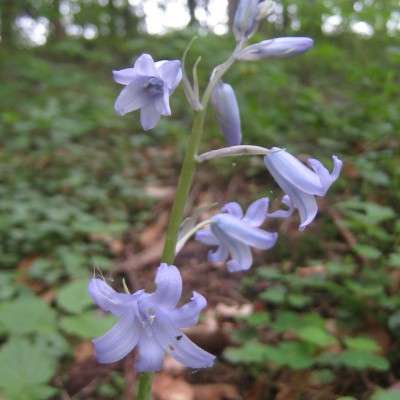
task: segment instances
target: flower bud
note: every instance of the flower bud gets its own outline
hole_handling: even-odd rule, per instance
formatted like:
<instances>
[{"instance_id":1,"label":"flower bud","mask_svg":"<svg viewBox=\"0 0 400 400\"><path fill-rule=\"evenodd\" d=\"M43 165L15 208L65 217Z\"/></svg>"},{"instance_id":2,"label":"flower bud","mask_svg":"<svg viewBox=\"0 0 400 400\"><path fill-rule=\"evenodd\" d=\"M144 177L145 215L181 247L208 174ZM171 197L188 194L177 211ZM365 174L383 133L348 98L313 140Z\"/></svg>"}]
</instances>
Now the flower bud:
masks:
<instances>
[{"instance_id":1,"label":"flower bud","mask_svg":"<svg viewBox=\"0 0 400 400\"><path fill-rule=\"evenodd\" d=\"M233 89L230 85L221 81L217 85L213 91L212 96L212 102L217 114L218 121L229 146L235 146L240 145L242 138L241 126L239 109Z\"/></svg>"},{"instance_id":2,"label":"flower bud","mask_svg":"<svg viewBox=\"0 0 400 400\"><path fill-rule=\"evenodd\" d=\"M258 26L258 22L256 18L258 13L259 0L241 0L236 11L234 20L233 29L237 41L250 38L255 32Z\"/></svg>"},{"instance_id":3,"label":"flower bud","mask_svg":"<svg viewBox=\"0 0 400 400\"><path fill-rule=\"evenodd\" d=\"M257 8L257 12L256 21L260 21L266 18L272 14L274 12L275 8L275 4L273 1L269 0L265 0L258 4Z\"/></svg>"},{"instance_id":4,"label":"flower bud","mask_svg":"<svg viewBox=\"0 0 400 400\"><path fill-rule=\"evenodd\" d=\"M283 37L281 38L269 39L245 48L236 55L236 60L249 61L253 61L275 59L282 59L297 56L307 51L313 44L313 39L306 37Z\"/></svg>"}]
</instances>

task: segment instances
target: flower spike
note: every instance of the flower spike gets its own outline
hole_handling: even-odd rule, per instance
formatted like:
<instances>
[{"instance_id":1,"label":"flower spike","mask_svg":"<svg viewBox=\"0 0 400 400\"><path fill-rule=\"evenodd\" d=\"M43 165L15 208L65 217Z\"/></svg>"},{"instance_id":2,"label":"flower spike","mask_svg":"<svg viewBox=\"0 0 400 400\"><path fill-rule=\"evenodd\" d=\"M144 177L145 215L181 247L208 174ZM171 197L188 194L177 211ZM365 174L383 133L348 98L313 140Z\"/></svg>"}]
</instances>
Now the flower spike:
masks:
<instances>
[{"instance_id":1,"label":"flower spike","mask_svg":"<svg viewBox=\"0 0 400 400\"><path fill-rule=\"evenodd\" d=\"M158 123L161 116L170 116L171 112L169 102L169 97L178 85L182 77L182 73L179 60L166 61L166 60L155 62L149 54L142 54L135 62L134 67L117 71L113 71L115 81L126 86L122 91L116 101L115 106L116 110L121 116L129 112L141 109L140 117L142 126L144 130L153 129Z\"/></svg>"},{"instance_id":2,"label":"flower spike","mask_svg":"<svg viewBox=\"0 0 400 400\"><path fill-rule=\"evenodd\" d=\"M155 281L157 287L156 291L150 294L140 290L132 294L116 293L104 280L93 278L89 284L89 292L99 307L119 317L119 322L103 336L93 340L96 355L100 363L110 363L118 361L123 358L137 346L139 351L139 358L135 366L139 372L157 371L161 369L166 352L180 362L192 368L203 368L211 366L215 357L194 344L180 329L197 323L199 314L205 307L207 303L204 297L194 291L190 302L178 308L176 306L181 296L182 290L182 279L177 267L163 263L158 269Z\"/></svg>"},{"instance_id":3,"label":"flower spike","mask_svg":"<svg viewBox=\"0 0 400 400\"><path fill-rule=\"evenodd\" d=\"M287 212L283 211L279 211L267 215L270 217L277 217L288 216L296 207L299 211L301 223L299 228L302 232L312 221L315 217L318 209L314 195L324 196L332 184L339 176L343 162L337 157L333 155L334 168L331 174L317 159L309 159L308 162L312 169L308 168L296 158L289 153L276 147L271 149L277 151L273 153L267 154L264 159L267 168L278 184L286 194L282 201L290 207Z\"/></svg>"}]
</instances>

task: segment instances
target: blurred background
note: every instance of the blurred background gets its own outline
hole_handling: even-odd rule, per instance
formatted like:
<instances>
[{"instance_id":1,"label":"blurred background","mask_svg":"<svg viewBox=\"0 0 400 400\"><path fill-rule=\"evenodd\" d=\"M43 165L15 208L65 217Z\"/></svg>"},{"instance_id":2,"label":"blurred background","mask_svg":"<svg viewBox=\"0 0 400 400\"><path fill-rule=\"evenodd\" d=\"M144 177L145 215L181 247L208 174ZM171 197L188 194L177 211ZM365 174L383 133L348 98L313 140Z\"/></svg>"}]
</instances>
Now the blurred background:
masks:
<instances>
[{"instance_id":1,"label":"blurred background","mask_svg":"<svg viewBox=\"0 0 400 400\"><path fill-rule=\"evenodd\" d=\"M135 399L134 354L114 365L97 365L90 340L106 332L116 321L95 308L86 288L96 266L115 289L121 291L123 277L132 291L140 289L152 290L183 154L193 116L180 87L171 98L172 117L164 118L152 132L142 132L137 111L122 117L114 112L114 102L122 87L113 81L111 70L129 67L142 52L150 53L155 60L180 59L191 38L198 36L187 57L188 72L200 55L199 71L200 89L204 89L213 67L226 59L235 45L230 28L238 1L206 0L0 0L0 398L12 400ZM187 333L207 350L219 356L214 369L194 372L181 369L168 359L154 386L154 400L189 399L228 400L357 399L389 400L400 399L400 240L399 205L400 199L399 116L400 10L398 0L296 0L276 2L275 13L262 23L251 43L278 36L310 36L316 45L299 58L268 62L238 63L224 77L235 89L241 113L244 144L284 147L304 161L313 156L332 169L332 153L344 160L343 174L319 204L318 218L302 233L296 215L286 222L268 221L265 228L281 232L276 247L269 251L255 254L255 264L249 273L229 274L224 266L213 266L206 262L207 247L190 241L175 262L182 271L186 300L194 289L208 298L208 307L199 326ZM256 198L270 196L273 209L280 207L281 192L267 172L261 157L212 161L199 167L189 205L191 210L208 203L240 202L245 209ZM209 109L201 152L225 146L213 110Z\"/></svg>"}]
</instances>

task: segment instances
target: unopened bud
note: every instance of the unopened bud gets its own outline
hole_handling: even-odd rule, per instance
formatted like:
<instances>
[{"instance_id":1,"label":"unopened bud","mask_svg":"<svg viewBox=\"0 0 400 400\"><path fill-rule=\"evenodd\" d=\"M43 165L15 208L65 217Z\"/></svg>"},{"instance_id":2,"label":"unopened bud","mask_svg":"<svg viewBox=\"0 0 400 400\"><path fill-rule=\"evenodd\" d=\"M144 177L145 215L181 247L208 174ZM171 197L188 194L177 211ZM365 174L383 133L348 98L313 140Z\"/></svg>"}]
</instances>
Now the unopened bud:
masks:
<instances>
[{"instance_id":1,"label":"unopened bud","mask_svg":"<svg viewBox=\"0 0 400 400\"><path fill-rule=\"evenodd\" d=\"M238 104L232 87L228 83L219 82L213 91L212 96L212 102L217 114L218 121L229 146L233 146L240 145L242 140L241 124Z\"/></svg>"},{"instance_id":2,"label":"unopened bud","mask_svg":"<svg viewBox=\"0 0 400 400\"><path fill-rule=\"evenodd\" d=\"M265 0L258 4L257 8L257 12L256 21L260 21L266 18L272 14L274 14L273 13L275 9L275 4L273 1L269 0Z\"/></svg>"},{"instance_id":3,"label":"unopened bud","mask_svg":"<svg viewBox=\"0 0 400 400\"><path fill-rule=\"evenodd\" d=\"M282 37L263 41L245 48L236 55L236 60L247 61L253 61L275 59L283 59L297 56L307 51L311 47L313 46L313 39L306 37Z\"/></svg>"},{"instance_id":4,"label":"unopened bud","mask_svg":"<svg viewBox=\"0 0 400 400\"><path fill-rule=\"evenodd\" d=\"M234 32L235 36L238 41L250 38L254 34L257 29L258 23L257 19L259 0L241 0L236 11L233 27Z\"/></svg>"}]
</instances>

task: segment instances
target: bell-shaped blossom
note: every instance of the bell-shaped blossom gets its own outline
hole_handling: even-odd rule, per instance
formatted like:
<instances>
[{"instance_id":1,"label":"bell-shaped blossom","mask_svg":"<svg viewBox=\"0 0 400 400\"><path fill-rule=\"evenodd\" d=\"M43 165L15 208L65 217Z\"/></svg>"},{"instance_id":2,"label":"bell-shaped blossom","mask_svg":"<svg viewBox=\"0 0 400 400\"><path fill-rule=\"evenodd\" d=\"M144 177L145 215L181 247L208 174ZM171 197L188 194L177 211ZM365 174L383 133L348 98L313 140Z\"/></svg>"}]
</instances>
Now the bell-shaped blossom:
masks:
<instances>
[{"instance_id":1,"label":"bell-shaped blossom","mask_svg":"<svg viewBox=\"0 0 400 400\"><path fill-rule=\"evenodd\" d=\"M250 205L244 216L242 209L239 204L235 202L231 202L225 205L222 209L222 213L211 218L212 222L209 229L199 230L196 234L195 239L205 244L212 246L217 246L217 250L208 252L208 257L209 261L214 263L226 261L230 255L231 259L227 263L227 267L230 272L247 270L252 266L253 259L250 247L266 250L274 246L277 239L278 234L265 231L259 228L265 220L267 214L269 203L269 198L263 198L256 201Z\"/></svg>"},{"instance_id":2,"label":"bell-shaped blossom","mask_svg":"<svg viewBox=\"0 0 400 400\"><path fill-rule=\"evenodd\" d=\"M117 71L113 71L114 80L119 83L127 86L122 91L116 101L115 106L116 111L121 115L141 108L140 119L144 130L148 130L154 128L158 123L161 115L170 117L171 113L169 102L169 97L173 92L179 83L182 77L182 73L179 60L163 61L154 62L153 58L148 54L142 54L136 61L133 68L129 68Z\"/></svg>"},{"instance_id":3,"label":"bell-shaped blossom","mask_svg":"<svg viewBox=\"0 0 400 400\"><path fill-rule=\"evenodd\" d=\"M236 55L236 60L247 61L267 60L288 58L297 56L307 51L314 43L312 39L307 37L280 37L282 38L269 39L253 45L251 45L245 48Z\"/></svg>"},{"instance_id":4,"label":"bell-shaped blossom","mask_svg":"<svg viewBox=\"0 0 400 400\"><path fill-rule=\"evenodd\" d=\"M334 155L333 157L334 167L331 173L323 166L321 162L315 159L308 159L308 162L312 169L308 168L296 158L286 151L274 147L275 152L266 155L264 159L267 168L278 184L287 195L283 199L283 203L290 207L288 211L279 211L267 215L270 217L286 217L292 213L295 207L299 211L301 223L299 229L304 230L306 226L310 224L315 217L318 210L315 195L324 196L332 184L339 176L343 162Z\"/></svg>"},{"instance_id":5,"label":"bell-shaped blossom","mask_svg":"<svg viewBox=\"0 0 400 400\"><path fill-rule=\"evenodd\" d=\"M241 125L239 109L235 94L231 85L220 81L213 90L212 97L212 102L217 114L218 121L229 146L236 146L241 144L242 138Z\"/></svg>"},{"instance_id":6,"label":"bell-shaped blossom","mask_svg":"<svg viewBox=\"0 0 400 400\"><path fill-rule=\"evenodd\" d=\"M178 268L162 263L158 269L155 281L157 286L156 291L150 294L140 290L132 294L116 293L104 280L92 278L89 285L89 292L99 307L121 318L116 325L104 335L93 340L96 355L100 363L110 363L115 362L123 358L137 346L139 355L136 367L140 372L161 370L166 353L187 366L194 368L202 368L211 366L215 357L194 344L180 329L197 323L200 311L207 305L204 297L194 291L190 302L180 307L176 307L182 292L182 280Z\"/></svg>"}]
</instances>

